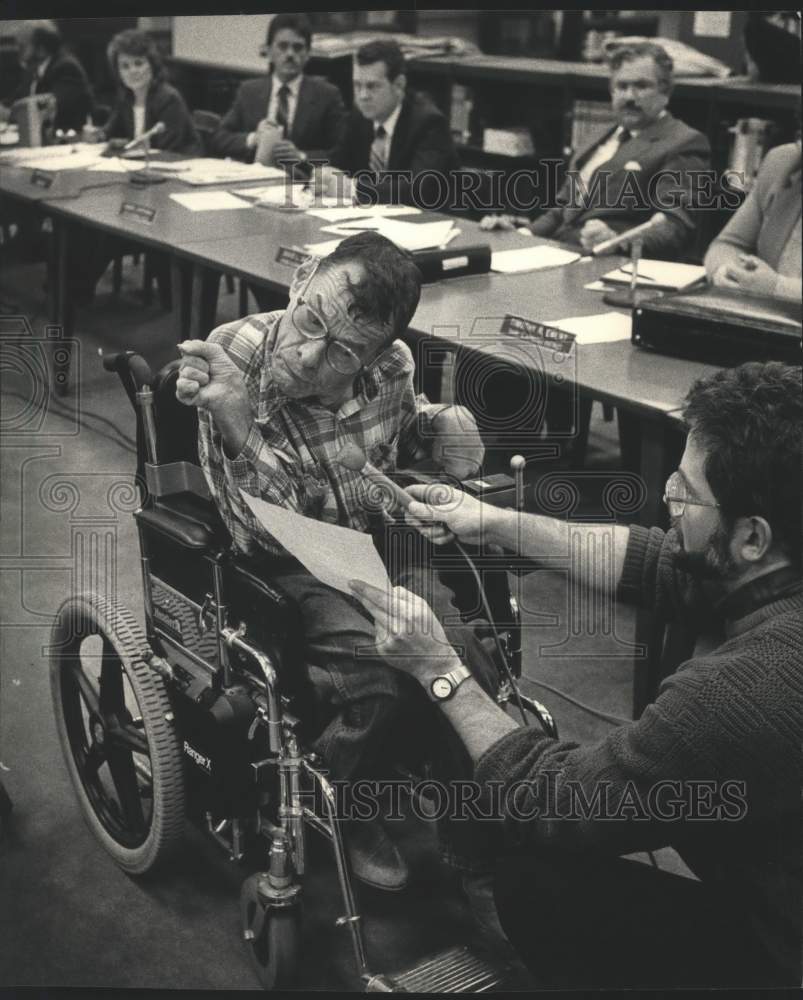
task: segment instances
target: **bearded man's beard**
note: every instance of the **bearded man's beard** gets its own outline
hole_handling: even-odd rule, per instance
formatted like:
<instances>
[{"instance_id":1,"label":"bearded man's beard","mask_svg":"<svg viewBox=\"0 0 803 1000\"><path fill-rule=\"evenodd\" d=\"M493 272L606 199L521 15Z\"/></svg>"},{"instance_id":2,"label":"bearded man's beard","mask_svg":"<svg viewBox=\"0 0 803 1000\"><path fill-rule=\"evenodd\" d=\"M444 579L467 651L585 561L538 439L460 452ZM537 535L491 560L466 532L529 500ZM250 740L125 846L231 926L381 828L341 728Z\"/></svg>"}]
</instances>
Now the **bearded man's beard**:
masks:
<instances>
[{"instance_id":1,"label":"bearded man's beard","mask_svg":"<svg viewBox=\"0 0 803 1000\"><path fill-rule=\"evenodd\" d=\"M680 531L676 532L676 547L673 553L673 560L675 568L687 573L697 580L722 581L731 580L738 576L738 568L729 550L730 532L723 524L719 524L705 549L699 552L689 552L684 548Z\"/></svg>"}]
</instances>

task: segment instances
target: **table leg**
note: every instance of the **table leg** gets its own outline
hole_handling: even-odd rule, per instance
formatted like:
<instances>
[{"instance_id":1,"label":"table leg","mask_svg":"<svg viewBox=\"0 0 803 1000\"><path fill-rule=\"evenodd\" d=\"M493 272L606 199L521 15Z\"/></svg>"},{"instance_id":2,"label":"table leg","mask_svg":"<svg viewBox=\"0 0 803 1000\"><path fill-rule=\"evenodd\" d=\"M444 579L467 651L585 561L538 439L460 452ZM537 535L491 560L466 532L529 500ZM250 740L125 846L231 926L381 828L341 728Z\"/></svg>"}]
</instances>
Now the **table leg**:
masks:
<instances>
[{"instance_id":1,"label":"table leg","mask_svg":"<svg viewBox=\"0 0 803 1000\"><path fill-rule=\"evenodd\" d=\"M193 339L205 340L216 324L217 301L220 277L220 272L199 264L194 264L192 270L190 305L189 336Z\"/></svg>"},{"instance_id":2,"label":"table leg","mask_svg":"<svg viewBox=\"0 0 803 1000\"><path fill-rule=\"evenodd\" d=\"M189 331L189 313L190 287L192 279L192 267L175 255L170 256L170 273L173 325L177 344L187 338Z\"/></svg>"}]
</instances>

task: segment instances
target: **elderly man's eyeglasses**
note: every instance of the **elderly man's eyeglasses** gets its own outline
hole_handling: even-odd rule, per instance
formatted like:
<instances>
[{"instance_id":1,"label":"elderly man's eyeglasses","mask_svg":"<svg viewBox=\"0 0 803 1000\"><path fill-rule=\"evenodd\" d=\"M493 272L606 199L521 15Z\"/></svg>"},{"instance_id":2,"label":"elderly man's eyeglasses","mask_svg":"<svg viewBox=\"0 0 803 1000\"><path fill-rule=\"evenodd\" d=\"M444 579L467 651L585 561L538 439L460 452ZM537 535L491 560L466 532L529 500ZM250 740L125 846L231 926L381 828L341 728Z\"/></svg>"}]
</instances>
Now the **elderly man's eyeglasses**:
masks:
<instances>
[{"instance_id":1,"label":"elderly man's eyeglasses","mask_svg":"<svg viewBox=\"0 0 803 1000\"><path fill-rule=\"evenodd\" d=\"M720 504L713 502L696 499L689 497L686 483L684 478L678 470L667 479L663 500L671 517L679 517L683 516L687 504L704 507L719 508Z\"/></svg>"},{"instance_id":2,"label":"elderly man's eyeglasses","mask_svg":"<svg viewBox=\"0 0 803 1000\"><path fill-rule=\"evenodd\" d=\"M291 308L290 318L293 326L300 335L309 340L324 340L329 337L326 345L325 356L327 363L337 372L344 375L356 374L363 366L362 359L350 348L345 344L332 338L324 321L318 313L304 298L310 283L317 270L317 263Z\"/></svg>"}]
</instances>

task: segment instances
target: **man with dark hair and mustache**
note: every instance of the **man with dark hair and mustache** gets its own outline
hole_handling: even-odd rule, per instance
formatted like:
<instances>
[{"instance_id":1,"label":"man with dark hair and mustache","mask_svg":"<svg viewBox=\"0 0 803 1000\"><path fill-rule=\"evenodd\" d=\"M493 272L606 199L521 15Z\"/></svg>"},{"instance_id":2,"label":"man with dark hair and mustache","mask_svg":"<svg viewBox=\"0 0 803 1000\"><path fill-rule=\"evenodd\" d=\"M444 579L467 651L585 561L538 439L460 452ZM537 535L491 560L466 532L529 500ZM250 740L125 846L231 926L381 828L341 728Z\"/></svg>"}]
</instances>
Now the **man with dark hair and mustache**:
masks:
<instances>
[{"instance_id":1,"label":"man with dark hair and mustache","mask_svg":"<svg viewBox=\"0 0 803 1000\"><path fill-rule=\"evenodd\" d=\"M469 679L457 682L447 696L444 681L455 668L448 654L434 655L441 636L424 601L397 587L389 595L355 581L351 586L375 618L380 654L429 689L473 758L480 787L503 791L495 895L502 926L541 987L799 986L803 969L803 582L801 571L801 369L773 362L744 364L697 381L686 399L687 443L679 468L667 481L665 495L671 529L579 524L485 506L459 492L435 498L415 486L409 517L436 544L450 537L495 543L549 566L566 559L584 587L648 607L709 634L663 683L657 698L636 721L621 725L595 745L552 739L536 728L519 727ZM675 848L697 878L685 878L620 856L666 846Z\"/></svg>"},{"instance_id":2,"label":"man with dark hair and mustache","mask_svg":"<svg viewBox=\"0 0 803 1000\"><path fill-rule=\"evenodd\" d=\"M533 221L524 217L491 215L482 220L483 229L528 228L533 234L575 244L586 251L662 212L663 218L643 238L643 256L674 260L687 251L695 233L695 173L710 169L710 145L705 135L672 116L668 109L673 83L673 61L661 46L650 41L619 45L609 56L611 107L619 123L591 146L579 152L553 204ZM623 253L627 249L620 247L614 252Z\"/></svg>"}]
</instances>

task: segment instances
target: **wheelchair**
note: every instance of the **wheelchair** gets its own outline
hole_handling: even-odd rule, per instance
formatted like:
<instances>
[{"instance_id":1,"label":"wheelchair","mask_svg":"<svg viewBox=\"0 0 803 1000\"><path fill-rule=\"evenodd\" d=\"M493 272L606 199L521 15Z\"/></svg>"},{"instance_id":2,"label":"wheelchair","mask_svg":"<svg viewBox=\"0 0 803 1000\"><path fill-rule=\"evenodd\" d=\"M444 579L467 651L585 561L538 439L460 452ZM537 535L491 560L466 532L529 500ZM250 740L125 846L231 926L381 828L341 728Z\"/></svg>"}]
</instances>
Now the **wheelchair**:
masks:
<instances>
[{"instance_id":1,"label":"wheelchair","mask_svg":"<svg viewBox=\"0 0 803 1000\"><path fill-rule=\"evenodd\" d=\"M312 828L331 842L343 906L337 924L348 928L358 973L366 992L479 992L501 987L504 975L461 945L397 975L376 973L369 964L333 789L317 756L305 749L304 695L299 612L269 580L269 568L235 552L210 495L197 456L197 414L176 400L177 360L153 375L145 359L128 351L103 358L105 368L118 374L137 414L137 479L143 501L134 516L138 533L144 598L145 631L128 609L96 593L76 593L65 600L56 614L51 637L50 679L59 739L83 816L99 842L127 874L140 877L164 861L181 841L187 818L202 828L236 861L257 850L261 870L243 880L240 901L243 939L259 982L265 990L292 987L299 963L302 886L308 859L307 831ZM501 657L499 703L514 698L523 715L530 712L551 736L557 733L548 709L517 691L516 677L520 676L520 623L500 563L494 573L504 584L482 600L495 619L494 638Z\"/></svg>"}]
</instances>

